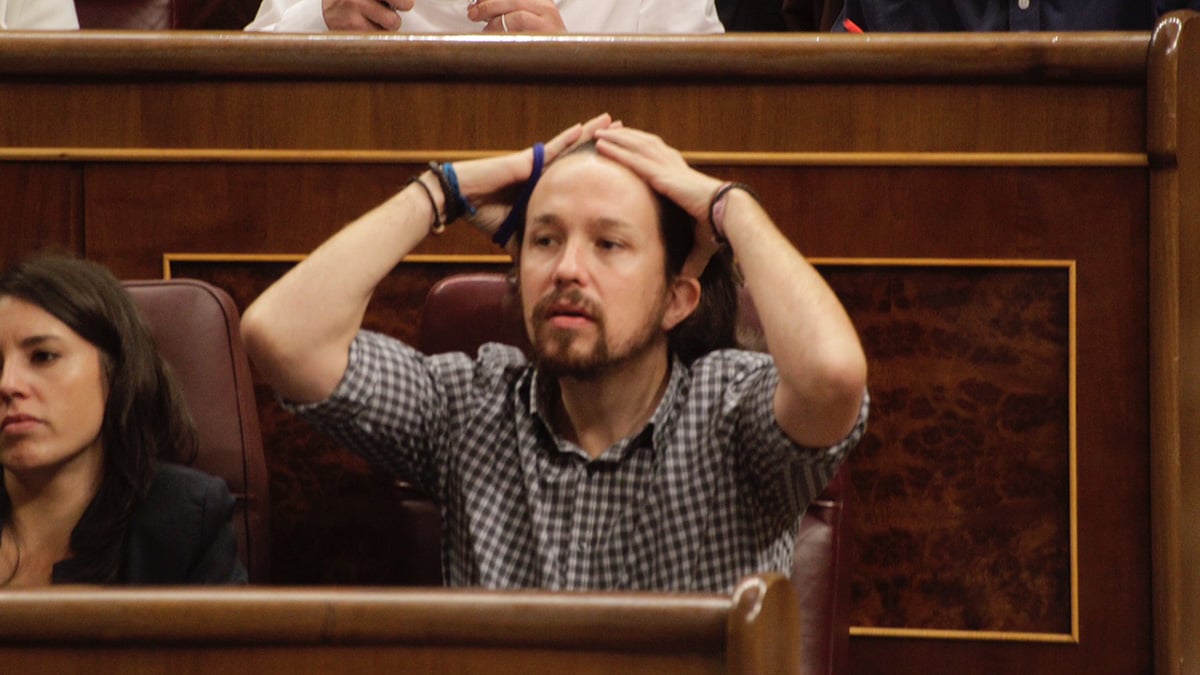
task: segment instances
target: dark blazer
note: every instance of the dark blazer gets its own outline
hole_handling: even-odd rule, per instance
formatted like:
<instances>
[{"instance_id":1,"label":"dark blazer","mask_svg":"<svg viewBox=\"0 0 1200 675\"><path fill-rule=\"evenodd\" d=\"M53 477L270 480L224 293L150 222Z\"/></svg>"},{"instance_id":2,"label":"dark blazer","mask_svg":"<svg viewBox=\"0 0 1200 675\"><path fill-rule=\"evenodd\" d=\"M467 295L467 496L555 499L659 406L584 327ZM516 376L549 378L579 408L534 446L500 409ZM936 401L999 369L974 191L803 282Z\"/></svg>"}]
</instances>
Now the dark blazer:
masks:
<instances>
[{"instance_id":1,"label":"dark blazer","mask_svg":"<svg viewBox=\"0 0 1200 675\"><path fill-rule=\"evenodd\" d=\"M150 490L140 504L132 519L121 578L124 584L242 584L247 582L247 573L238 558L232 518L234 500L223 480L184 466L162 463L157 468Z\"/></svg>"},{"instance_id":2,"label":"dark blazer","mask_svg":"<svg viewBox=\"0 0 1200 675\"><path fill-rule=\"evenodd\" d=\"M232 519L234 500L223 480L190 468L170 463L158 463L148 493L139 503L130 523L125 548L125 559L116 583L131 585L239 584L247 582L247 573L238 558ZM79 576L71 558L54 565L53 583L72 583ZM86 516L76 527L87 527Z\"/></svg>"}]
</instances>

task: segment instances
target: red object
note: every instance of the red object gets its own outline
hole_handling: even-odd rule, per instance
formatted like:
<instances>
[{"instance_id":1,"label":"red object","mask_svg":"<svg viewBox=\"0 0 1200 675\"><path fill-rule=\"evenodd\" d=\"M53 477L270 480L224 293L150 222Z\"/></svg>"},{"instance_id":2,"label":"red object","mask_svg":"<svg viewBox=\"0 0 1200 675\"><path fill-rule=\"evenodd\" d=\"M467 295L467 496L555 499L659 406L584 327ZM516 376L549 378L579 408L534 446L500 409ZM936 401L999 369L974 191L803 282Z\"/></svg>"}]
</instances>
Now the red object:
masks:
<instances>
[{"instance_id":1,"label":"red object","mask_svg":"<svg viewBox=\"0 0 1200 675\"><path fill-rule=\"evenodd\" d=\"M847 32L854 33L863 33L864 31L856 24L848 18L843 20L843 25Z\"/></svg>"}]
</instances>

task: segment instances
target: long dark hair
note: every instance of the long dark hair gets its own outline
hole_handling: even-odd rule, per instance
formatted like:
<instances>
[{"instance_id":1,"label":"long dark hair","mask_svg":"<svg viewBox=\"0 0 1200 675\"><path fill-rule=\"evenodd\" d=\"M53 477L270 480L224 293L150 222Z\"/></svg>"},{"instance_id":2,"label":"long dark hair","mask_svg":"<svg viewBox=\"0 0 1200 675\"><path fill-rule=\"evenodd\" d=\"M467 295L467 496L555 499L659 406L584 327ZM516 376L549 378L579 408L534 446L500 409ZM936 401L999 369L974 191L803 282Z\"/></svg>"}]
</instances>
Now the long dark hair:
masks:
<instances>
[{"instance_id":1,"label":"long dark hair","mask_svg":"<svg viewBox=\"0 0 1200 675\"><path fill-rule=\"evenodd\" d=\"M26 301L49 313L99 350L108 394L100 434L104 454L102 479L98 491L81 519L89 527L75 527L71 534L72 565L80 574L73 581L88 583L110 583L117 579L122 566L126 530L135 507L150 486L155 458L189 463L196 453L196 433L182 394L167 363L160 356L151 333L127 292L107 269L95 263L61 256L42 256L22 262L0 275L0 296L11 296ZM6 517L12 506L6 494L0 494L0 512Z\"/></svg>"},{"instance_id":2,"label":"long dark hair","mask_svg":"<svg viewBox=\"0 0 1200 675\"><path fill-rule=\"evenodd\" d=\"M700 276L701 296L697 308L667 334L670 351L687 364L712 351L738 346L737 325L740 280L730 247L724 244L712 257ZM666 279L669 285L681 274L685 263L695 244L696 221L682 208L660 193L654 192L661 235L664 243ZM578 153L598 154L594 140L570 150L564 157ZM519 246L509 277L510 287L515 293L519 265ZM525 223L519 223L515 235L519 243L524 240Z\"/></svg>"}]
</instances>

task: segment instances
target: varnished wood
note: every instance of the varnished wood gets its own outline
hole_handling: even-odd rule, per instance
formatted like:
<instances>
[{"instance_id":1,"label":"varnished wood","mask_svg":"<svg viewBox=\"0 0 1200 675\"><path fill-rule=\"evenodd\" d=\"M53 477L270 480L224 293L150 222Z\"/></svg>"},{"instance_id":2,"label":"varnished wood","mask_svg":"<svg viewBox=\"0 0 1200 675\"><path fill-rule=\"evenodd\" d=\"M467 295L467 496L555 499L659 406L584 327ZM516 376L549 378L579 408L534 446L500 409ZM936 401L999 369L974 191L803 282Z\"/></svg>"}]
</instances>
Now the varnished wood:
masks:
<instances>
[{"instance_id":1,"label":"varnished wood","mask_svg":"<svg viewBox=\"0 0 1200 675\"><path fill-rule=\"evenodd\" d=\"M0 72L25 76L129 76L197 79L230 77L372 79L536 79L543 82L564 79L661 81L712 80L862 80L1069 81L1139 82L1145 74L1145 35L1136 33L1079 34L1064 42L1059 34L1012 34L999 44L989 35L826 35L624 36L374 35L368 41L359 36L340 34L291 35L188 32L123 32L45 35L13 34L0 43Z\"/></svg>"},{"instance_id":2,"label":"varnished wood","mask_svg":"<svg viewBox=\"0 0 1200 675\"><path fill-rule=\"evenodd\" d=\"M1161 675L1196 675L1200 668L1200 574L1200 531L1196 525L1200 502L1200 394L1200 278L1195 271L1200 268L1200 89L1196 85L1200 70L1200 15L1180 12L1162 20L1152 39L1149 63L1148 150L1152 160L1151 245L1151 308L1152 428L1151 484L1156 674Z\"/></svg>"},{"instance_id":3,"label":"varnished wood","mask_svg":"<svg viewBox=\"0 0 1200 675\"><path fill-rule=\"evenodd\" d=\"M266 589L227 589L102 590L60 588L39 592L0 593L0 657L11 672L81 672L104 673L165 672L183 663L192 672L319 673L329 672L366 673L492 672L505 673L728 673L732 675L783 675L797 672L793 643L796 626L795 599L788 581L776 574L748 577L732 596L647 593L557 593L537 591Z\"/></svg>"},{"instance_id":4,"label":"varnished wood","mask_svg":"<svg viewBox=\"0 0 1200 675\"><path fill-rule=\"evenodd\" d=\"M126 77L121 88L91 76L70 76L59 82L70 85L70 99L64 102L60 89L18 77L0 78L0 99L22 102L0 118L0 145L9 148L58 148L67 153L121 149L223 149L303 151L426 150L435 156L523 147L532 138L546 138L574 122L604 111L657 132L685 150L716 152L1061 153L1145 153L1144 89L1123 81L1092 83L1040 82L987 83L853 80L845 83L812 82L797 75L789 87L776 80L681 82L575 80L537 84L485 75L469 80L432 81L415 76L392 80L354 79L178 80L152 73ZM517 110L520 116L482 114L494 110ZM737 106L711 104L717 93ZM1077 110L1107 110L1105 115L1078 115ZM916 123L913 112L940 124Z\"/></svg>"},{"instance_id":5,"label":"varnished wood","mask_svg":"<svg viewBox=\"0 0 1200 675\"><path fill-rule=\"evenodd\" d=\"M82 182L80 172L76 167L57 163L34 162L18 164L0 163L0 242L0 267L14 263L31 250L50 249L69 254L82 253L83 225L82 202Z\"/></svg>"}]
</instances>

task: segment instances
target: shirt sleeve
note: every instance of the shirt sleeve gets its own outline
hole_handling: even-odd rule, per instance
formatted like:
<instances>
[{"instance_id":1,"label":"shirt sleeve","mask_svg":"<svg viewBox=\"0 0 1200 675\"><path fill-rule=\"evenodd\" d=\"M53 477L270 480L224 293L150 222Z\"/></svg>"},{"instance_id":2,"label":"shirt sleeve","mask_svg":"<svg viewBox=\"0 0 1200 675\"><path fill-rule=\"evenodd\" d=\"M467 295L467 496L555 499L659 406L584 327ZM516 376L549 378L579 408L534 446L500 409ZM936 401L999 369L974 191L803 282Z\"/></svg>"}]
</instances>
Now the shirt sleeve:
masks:
<instances>
[{"instance_id":1,"label":"shirt sleeve","mask_svg":"<svg viewBox=\"0 0 1200 675\"><path fill-rule=\"evenodd\" d=\"M0 28L19 30L73 30L80 29L74 3L69 0L15 0L8 4L0 14Z\"/></svg>"},{"instance_id":2,"label":"shirt sleeve","mask_svg":"<svg viewBox=\"0 0 1200 675\"><path fill-rule=\"evenodd\" d=\"M509 390L511 379L523 370L526 360L518 348L497 344L484 345L475 359L461 352L425 355L396 338L362 330L351 344L346 372L333 393L324 401L308 404L283 403L284 407L300 415L321 431L379 467L409 481L433 497L442 493L440 480L451 457L469 427L477 424L481 409L499 415L489 403Z\"/></svg>"},{"instance_id":3,"label":"shirt sleeve","mask_svg":"<svg viewBox=\"0 0 1200 675\"><path fill-rule=\"evenodd\" d=\"M329 31L324 19L321 0L263 0L258 13L253 21L245 27L246 31L312 33Z\"/></svg>"},{"instance_id":4,"label":"shirt sleeve","mask_svg":"<svg viewBox=\"0 0 1200 675\"><path fill-rule=\"evenodd\" d=\"M717 34L726 32L718 17L714 0L644 0L641 4L638 29L637 33L644 34L677 33L700 34Z\"/></svg>"},{"instance_id":5,"label":"shirt sleeve","mask_svg":"<svg viewBox=\"0 0 1200 675\"><path fill-rule=\"evenodd\" d=\"M351 344L347 368L336 390L324 401L308 404L283 403L284 407L299 415L319 430L379 467L415 483L432 495L437 482L434 456L438 439L445 439L450 405L438 376L431 366L432 357L428 357L397 339L368 331L361 331ZM470 363L465 355L459 354L462 360Z\"/></svg>"},{"instance_id":6,"label":"shirt sleeve","mask_svg":"<svg viewBox=\"0 0 1200 675\"><path fill-rule=\"evenodd\" d=\"M844 439L830 446L817 448L804 446L793 441L778 425L774 411L774 396L779 380L778 372L767 354L741 352L735 362L736 368L722 395L717 432L719 438L724 438L733 453L740 481L766 512L779 513L790 519L800 514L824 489L840 465L864 435L869 411L869 395L864 391L857 421Z\"/></svg>"}]
</instances>

